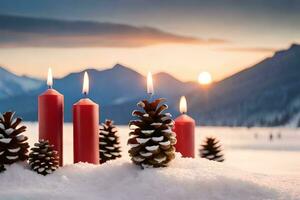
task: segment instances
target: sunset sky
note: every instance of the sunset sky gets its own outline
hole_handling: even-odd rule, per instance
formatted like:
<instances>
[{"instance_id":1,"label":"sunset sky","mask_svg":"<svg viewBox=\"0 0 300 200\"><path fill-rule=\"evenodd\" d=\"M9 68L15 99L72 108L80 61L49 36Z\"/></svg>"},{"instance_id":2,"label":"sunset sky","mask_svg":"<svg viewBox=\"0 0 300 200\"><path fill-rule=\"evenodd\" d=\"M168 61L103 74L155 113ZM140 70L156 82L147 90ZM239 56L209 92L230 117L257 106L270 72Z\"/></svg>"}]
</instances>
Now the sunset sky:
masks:
<instances>
[{"instance_id":1,"label":"sunset sky","mask_svg":"<svg viewBox=\"0 0 300 200\"><path fill-rule=\"evenodd\" d=\"M90 67L100 69L107 68L119 63L137 70L145 75L149 70L153 72L165 71L182 80L196 80L200 71L209 71L215 80L219 80L244 68L248 67L262 59L273 54L276 50L289 47L291 43L300 42L300 1L292 0L248 0L216 0L212 1L192 0L181 1L175 0L16 0L0 0L0 65L18 74L24 74L42 78L46 77L47 67L52 67L54 75L60 77L74 71L78 71Z\"/></svg>"}]
</instances>

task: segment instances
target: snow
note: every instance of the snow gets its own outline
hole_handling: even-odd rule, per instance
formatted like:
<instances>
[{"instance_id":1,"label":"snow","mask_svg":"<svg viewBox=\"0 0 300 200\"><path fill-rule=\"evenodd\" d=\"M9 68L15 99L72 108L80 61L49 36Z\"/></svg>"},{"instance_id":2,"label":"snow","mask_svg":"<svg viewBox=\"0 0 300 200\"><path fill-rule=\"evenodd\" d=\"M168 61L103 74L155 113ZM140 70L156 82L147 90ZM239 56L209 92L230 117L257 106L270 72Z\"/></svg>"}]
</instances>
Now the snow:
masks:
<instances>
[{"instance_id":1,"label":"snow","mask_svg":"<svg viewBox=\"0 0 300 200\"><path fill-rule=\"evenodd\" d=\"M152 151L156 151L159 147L159 145L154 145L152 146L148 146L144 147L147 149L145 150Z\"/></svg>"},{"instance_id":2,"label":"snow","mask_svg":"<svg viewBox=\"0 0 300 200\"><path fill-rule=\"evenodd\" d=\"M17 148L9 149L8 150L9 152L16 153L22 148L18 147Z\"/></svg>"},{"instance_id":3,"label":"snow","mask_svg":"<svg viewBox=\"0 0 300 200\"><path fill-rule=\"evenodd\" d=\"M18 158L20 156L17 155L15 156L6 156L6 158L10 160L14 160Z\"/></svg>"},{"instance_id":4,"label":"snow","mask_svg":"<svg viewBox=\"0 0 300 200\"><path fill-rule=\"evenodd\" d=\"M158 126L158 127L162 125L162 123L159 123L155 122L157 123L152 123L151 126L156 126L154 127Z\"/></svg>"},{"instance_id":5,"label":"snow","mask_svg":"<svg viewBox=\"0 0 300 200\"><path fill-rule=\"evenodd\" d=\"M148 157L152 155L154 153L148 152L139 152L139 154L143 157Z\"/></svg>"},{"instance_id":6,"label":"snow","mask_svg":"<svg viewBox=\"0 0 300 200\"><path fill-rule=\"evenodd\" d=\"M143 144L149 141L151 138L136 138L136 140L139 144Z\"/></svg>"},{"instance_id":7,"label":"snow","mask_svg":"<svg viewBox=\"0 0 300 200\"><path fill-rule=\"evenodd\" d=\"M123 200L128 199L135 200L173 199L171 200L182 199L188 200L201 199L229 200L240 199L246 200L265 199L295 199L300 198L300 193L292 181L299 181L299 179L290 180L285 178L275 177L270 178L266 176L251 174L227 167L222 164L202 159L184 159L177 157L170 167L159 169L146 169L142 170L138 167L134 165L127 159L123 158L98 166L82 163L74 165L68 165L45 177L37 174L25 168L21 165L17 164L12 165L5 173L0 175L0 195L1 199L10 200L18 199L27 200L54 199L59 200L71 199L100 200L104 199L117 200Z\"/></svg>"},{"instance_id":8,"label":"snow","mask_svg":"<svg viewBox=\"0 0 300 200\"><path fill-rule=\"evenodd\" d=\"M198 149L200 146L200 142L202 142L206 136L214 136L218 138L223 146L225 157L225 164L238 169L250 172L271 175L300 175L300 129L288 128L238 128L216 127L197 127L196 132L196 136L195 155L199 155ZM73 145L72 134L72 124L66 124L64 127L64 163L72 163L73 157L72 151ZM129 130L128 126L117 126L119 129L120 140L122 148L122 156L128 158L128 150L127 141L130 130ZM36 123L27 123L28 129L28 133L25 135L29 137L31 147L37 139L38 128ZM274 140L270 142L268 138L271 133L274 135ZM276 138L278 133L281 133L282 137L280 140ZM256 140L254 136L256 134L259 136Z\"/></svg>"},{"instance_id":9,"label":"snow","mask_svg":"<svg viewBox=\"0 0 300 200\"><path fill-rule=\"evenodd\" d=\"M10 129L6 129L5 132L8 136L9 135L15 131L13 128L8 128Z\"/></svg>"},{"instance_id":10,"label":"snow","mask_svg":"<svg viewBox=\"0 0 300 200\"><path fill-rule=\"evenodd\" d=\"M13 139L9 138L1 138L0 141L2 143L7 143L5 144L11 143L9 142Z\"/></svg>"},{"instance_id":11,"label":"snow","mask_svg":"<svg viewBox=\"0 0 300 200\"><path fill-rule=\"evenodd\" d=\"M163 141L164 137L165 136L161 136L157 137L152 137L151 139L154 141L158 142Z\"/></svg>"},{"instance_id":12,"label":"snow","mask_svg":"<svg viewBox=\"0 0 300 200\"><path fill-rule=\"evenodd\" d=\"M155 130L141 130L142 133L145 134L149 135L155 132Z\"/></svg>"},{"instance_id":13,"label":"snow","mask_svg":"<svg viewBox=\"0 0 300 200\"><path fill-rule=\"evenodd\" d=\"M166 141L164 142L159 142L159 144L163 146L167 146L170 145L170 141Z\"/></svg>"},{"instance_id":14,"label":"snow","mask_svg":"<svg viewBox=\"0 0 300 200\"><path fill-rule=\"evenodd\" d=\"M131 162L127 154L128 146L126 145L129 129L125 127L118 127L120 131L122 150L122 158L97 166L84 163L75 164L69 164L45 177L38 174L19 163L9 166L5 172L0 175L0 199L11 200L68 199L103 200L101 199L119 200L128 199L135 200L170 199L175 200L179 199L190 200L198 199L213 200L230 200L241 199L245 200L268 199L300 199L300 133L299 129L276 128L272 129L256 128L251 129L243 128L219 128L213 127L197 128L196 147L198 148L201 141L207 136L217 136L224 148L225 162L219 163L199 158L192 159L182 158L178 153L168 168L153 169L149 168L142 170ZM64 162L72 163L72 125L68 123L65 127L64 142ZM28 123L28 135L31 145L37 141L37 123ZM272 132L274 139L271 143L267 138ZM280 131L282 139L276 137ZM253 137L257 134L258 138Z\"/></svg>"}]
</instances>

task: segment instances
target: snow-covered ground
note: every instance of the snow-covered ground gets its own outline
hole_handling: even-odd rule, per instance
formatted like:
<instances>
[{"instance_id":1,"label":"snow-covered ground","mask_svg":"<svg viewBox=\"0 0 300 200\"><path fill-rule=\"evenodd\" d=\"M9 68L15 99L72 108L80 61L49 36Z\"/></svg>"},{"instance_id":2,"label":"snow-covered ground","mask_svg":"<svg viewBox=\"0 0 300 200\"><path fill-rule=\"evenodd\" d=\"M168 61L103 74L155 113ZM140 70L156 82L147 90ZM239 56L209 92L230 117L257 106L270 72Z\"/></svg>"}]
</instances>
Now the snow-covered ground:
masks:
<instances>
[{"instance_id":1,"label":"snow-covered ground","mask_svg":"<svg viewBox=\"0 0 300 200\"><path fill-rule=\"evenodd\" d=\"M238 128L216 127L198 127L196 130L196 154L198 157L198 149L200 144L206 136L213 136L219 138L224 148L225 160L224 164L229 165L242 170L258 173L269 174L271 175L296 174L300 175L300 129L284 128ZM72 124L66 124L64 127L64 160L67 165L73 162L73 157L72 150L73 146L72 135ZM129 130L127 126L118 126L119 132L123 149L122 156L128 158L127 149L128 151L127 141ZM37 139L38 128L36 123L27 123L28 127L28 134L30 134L30 144L33 144ZM269 141L269 134L273 134L273 140ZM281 139L277 139L280 132ZM255 134L257 135L257 139L255 138Z\"/></svg>"},{"instance_id":2,"label":"snow-covered ground","mask_svg":"<svg viewBox=\"0 0 300 200\"><path fill-rule=\"evenodd\" d=\"M23 166L17 164L9 167L6 172L0 175L0 199L8 200L13 199L100 199L173 199L226 199L300 199L300 130L284 128L224 128L210 127L196 128L196 140L197 152L200 143L205 136L217 136L223 145L226 159L224 163L218 163L199 158L195 159L183 159L178 155L170 167L162 169L151 169L141 170L132 164L128 158L126 142L128 135L128 127L119 127L123 151L123 158L100 166L96 166L85 164L67 165L51 175L44 177L29 170L24 170ZM72 124L66 124L64 138L64 159L66 163L72 163ZM31 144L37 140L37 123L27 123L28 127L27 135L29 135ZM272 141L268 140L271 133L275 136ZM276 138L280 132L281 139Z\"/></svg>"}]
</instances>

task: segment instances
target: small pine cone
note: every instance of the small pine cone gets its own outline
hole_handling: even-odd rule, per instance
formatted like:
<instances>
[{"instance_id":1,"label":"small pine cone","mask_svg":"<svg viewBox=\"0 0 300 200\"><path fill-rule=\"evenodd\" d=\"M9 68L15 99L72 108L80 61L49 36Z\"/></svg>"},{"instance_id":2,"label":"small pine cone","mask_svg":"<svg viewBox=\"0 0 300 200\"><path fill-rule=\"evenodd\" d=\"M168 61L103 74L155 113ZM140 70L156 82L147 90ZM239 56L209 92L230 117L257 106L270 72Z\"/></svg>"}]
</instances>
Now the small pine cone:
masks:
<instances>
[{"instance_id":1,"label":"small pine cone","mask_svg":"<svg viewBox=\"0 0 300 200\"><path fill-rule=\"evenodd\" d=\"M222 153L222 149L220 143L219 145L219 141L215 138L211 137L207 137L204 143L201 145L200 150L200 157L215 161L222 162L224 161L224 157Z\"/></svg>"},{"instance_id":2,"label":"small pine cone","mask_svg":"<svg viewBox=\"0 0 300 200\"><path fill-rule=\"evenodd\" d=\"M7 112L2 115L1 113L0 116L0 163L6 164L10 164L14 163L18 161L24 161L28 159L28 151L29 145L27 142L27 137L22 134L22 133L26 131L26 126L17 127L21 124L22 120L21 118L14 118L14 113L12 112Z\"/></svg>"},{"instance_id":3,"label":"small pine cone","mask_svg":"<svg viewBox=\"0 0 300 200\"><path fill-rule=\"evenodd\" d=\"M42 140L41 140L37 143L35 143L33 148L31 148L31 151L29 155L29 164L31 169L35 171L39 174L44 175L50 174L54 171L59 167L59 158L56 151L54 149L54 145L50 145L48 141Z\"/></svg>"},{"instance_id":4,"label":"small pine cone","mask_svg":"<svg viewBox=\"0 0 300 200\"><path fill-rule=\"evenodd\" d=\"M166 100L161 98L150 102L144 100L136 104L144 111L136 110L131 114L139 119L130 122L129 125L131 132L129 133L130 137L127 144L131 147L129 151L130 156L132 161L143 168L148 167L164 167L168 166L169 162L175 158L175 149L174 145L177 143L176 137L176 133L172 131L173 125L174 127L174 122L171 118L171 113L162 113L169 107L165 104L160 104Z\"/></svg>"},{"instance_id":5,"label":"small pine cone","mask_svg":"<svg viewBox=\"0 0 300 200\"><path fill-rule=\"evenodd\" d=\"M117 128L113 125L113 121L111 120L106 120L102 125L100 128L99 139L100 162L100 163L104 163L109 160L113 160L121 157L121 153L120 155L121 149L119 139L118 132Z\"/></svg>"}]
</instances>

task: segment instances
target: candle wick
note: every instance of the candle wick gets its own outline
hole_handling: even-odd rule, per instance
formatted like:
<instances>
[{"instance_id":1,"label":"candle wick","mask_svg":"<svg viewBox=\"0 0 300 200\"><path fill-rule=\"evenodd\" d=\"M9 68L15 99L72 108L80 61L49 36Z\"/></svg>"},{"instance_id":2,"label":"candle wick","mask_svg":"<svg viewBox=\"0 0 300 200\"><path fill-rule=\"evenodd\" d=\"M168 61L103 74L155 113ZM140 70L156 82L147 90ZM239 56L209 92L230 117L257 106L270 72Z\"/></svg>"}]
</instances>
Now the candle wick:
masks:
<instances>
[{"instance_id":1,"label":"candle wick","mask_svg":"<svg viewBox=\"0 0 300 200\"><path fill-rule=\"evenodd\" d=\"M52 89L52 85L48 85L48 89Z\"/></svg>"},{"instance_id":2,"label":"candle wick","mask_svg":"<svg viewBox=\"0 0 300 200\"><path fill-rule=\"evenodd\" d=\"M87 97L87 92L82 93L84 94L84 97Z\"/></svg>"}]
</instances>

